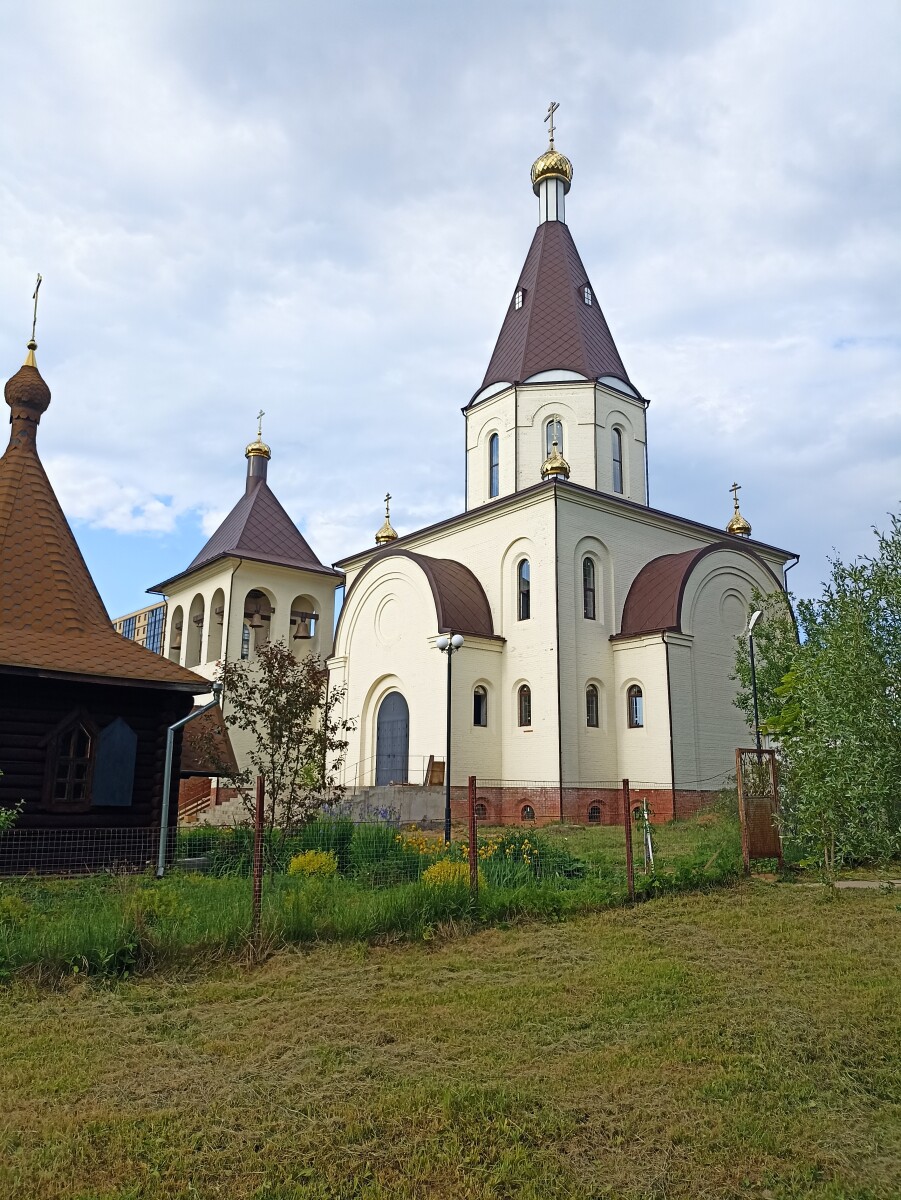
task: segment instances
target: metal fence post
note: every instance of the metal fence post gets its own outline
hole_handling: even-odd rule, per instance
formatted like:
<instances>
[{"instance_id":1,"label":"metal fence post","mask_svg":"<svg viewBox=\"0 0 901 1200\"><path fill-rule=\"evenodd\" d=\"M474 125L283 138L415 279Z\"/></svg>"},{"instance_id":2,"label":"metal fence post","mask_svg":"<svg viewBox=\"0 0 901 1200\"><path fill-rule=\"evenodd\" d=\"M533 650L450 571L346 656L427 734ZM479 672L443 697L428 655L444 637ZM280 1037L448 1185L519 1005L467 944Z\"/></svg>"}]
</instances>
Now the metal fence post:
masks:
<instances>
[{"instance_id":1,"label":"metal fence post","mask_svg":"<svg viewBox=\"0 0 901 1200\"><path fill-rule=\"evenodd\" d=\"M635 895L631 810L630 789L629 780L625 777L622 781L623 803L623 815L625 838L627 878L629 899L634 901Z\"/></svg>"},{"instance_id":2,"label":"metal fence post","mask_svg":"<svg viewBox=\"0 0 901 1200\"><path fill-rule=\"evenodd\" d=\"M477 826L475 810L477 781L476 776L468 776L468 811L470 887L472 894L475 898L478 892L478 863Z\"/></svg>"},{"instance_id":3,"label":"metal fence post","mask_svg":"<svg viewBox=\"0 0 901 1200\"><path fill-rule=\"evenodd\" d=\"M254 953L258 953L261 916L262 882L263 872L264 816L265 785L263 776L256 777L253 864L251 941Z\"/></svg>"}]
</instances>

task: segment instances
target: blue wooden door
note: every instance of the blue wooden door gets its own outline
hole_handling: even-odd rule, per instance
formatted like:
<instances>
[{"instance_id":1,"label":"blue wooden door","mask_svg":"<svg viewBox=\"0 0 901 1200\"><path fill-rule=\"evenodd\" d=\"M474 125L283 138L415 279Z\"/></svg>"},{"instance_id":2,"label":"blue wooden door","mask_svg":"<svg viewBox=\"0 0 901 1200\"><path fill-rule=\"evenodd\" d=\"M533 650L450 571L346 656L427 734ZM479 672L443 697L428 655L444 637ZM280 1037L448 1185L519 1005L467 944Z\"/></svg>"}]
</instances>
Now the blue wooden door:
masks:
<instances>
[{"instance_id":1,"label":"blue wooden door","mask_svg":"<svg viewBox=\"0 0 901 1200\"><path fill-rule=\"evenodd\" d=\"M376 785L408 782L409 725L409 712L407 702L399 692L391 692L383 699L378 710L377 729Z\"/></svg>"}]
</instances>

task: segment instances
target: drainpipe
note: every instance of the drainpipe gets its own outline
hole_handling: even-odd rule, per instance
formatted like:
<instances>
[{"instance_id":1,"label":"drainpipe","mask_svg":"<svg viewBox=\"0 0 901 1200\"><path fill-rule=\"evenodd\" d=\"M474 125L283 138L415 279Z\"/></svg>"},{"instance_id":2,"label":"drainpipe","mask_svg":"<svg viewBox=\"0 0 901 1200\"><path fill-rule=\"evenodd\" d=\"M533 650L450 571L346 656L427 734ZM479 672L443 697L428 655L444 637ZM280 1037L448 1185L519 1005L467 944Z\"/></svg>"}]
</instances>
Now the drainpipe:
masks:
<instances>
[{"instance_id":1,"label":"drainpipe","mask_svg":"<svg viewBox=\"0 0 901 1200\"><path fill-rule=\"evenodd\" d=\"M165 871L167 834L174 749L174 741L175 733L193 720L201 716L220 704L222 692L222 684L217 681L212 686L213 700L199 709L190 713L184 718L176 722L167 729L161 817L161 823L156 878L163 878Z\"/></svg>"}]
</instances>

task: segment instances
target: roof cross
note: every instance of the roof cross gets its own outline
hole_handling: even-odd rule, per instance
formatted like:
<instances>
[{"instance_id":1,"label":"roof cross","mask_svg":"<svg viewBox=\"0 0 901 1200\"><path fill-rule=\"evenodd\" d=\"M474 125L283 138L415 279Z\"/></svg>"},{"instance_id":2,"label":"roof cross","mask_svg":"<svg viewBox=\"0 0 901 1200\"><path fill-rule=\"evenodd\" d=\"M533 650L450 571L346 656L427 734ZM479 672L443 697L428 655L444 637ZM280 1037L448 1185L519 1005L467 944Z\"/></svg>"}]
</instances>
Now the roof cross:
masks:
<instances>
[{"instance_id":1,"label":"roof cross","mask_svg":"<svg viewBox=\"0 0 901 1200\"><path fill-rule=\"evenodd\" d=\"M33 295L34 307L32 333L31 336L31 343L35 343L36 325L37 316L38 298L39 291L42 281L42 275L38 272L36 282L36 286ZM29 348L36 348L36 346L32 347L31 344Z\"/></svg>"},{"instance_id":2,"label":"roof cross","mask_svg":"<svg viewBox=\"0 0 901 1200\"><path fill-rule=\"evenodd\" d=\"M559 107L558 102L553 101L549 104L547 114L544 119L545 122L549 122L549 144L550 148L554 148L554 136L555 130L554 119L554 115Z\"/></svg>"},{"instance_id":3,"label":"roof cross","mask_svg":"<svg viewBox=\"0 0 901 1200\"><path fill-rule=\"evenodd\" d=\"M738 492L742 486L734 482L729 490L732 492L734 501L735 510L737 511L739 506L738 497Z\"/></svg>"},{"instance_id":4,"label":"roof cross","mask_svg":"<svg viewBox=\"0 0 901 1200\"><path fill-rule=\"evenodd\" d=\"M261 440L261 428L262 418L266 415L264 410L260 409L257 415L258 423L258 440Z\"/></svg>"},{"instance_id":5,"label":"roof cross","mask_svg":"<svg viewBox=\"0 0 901 1200\"><path fill-rule=\"evenodd\" d=\"M386 521L389 517L389 503L391 498L392 498L390 493L386 493L385 499Z\"/></svg>"}]
</instances>

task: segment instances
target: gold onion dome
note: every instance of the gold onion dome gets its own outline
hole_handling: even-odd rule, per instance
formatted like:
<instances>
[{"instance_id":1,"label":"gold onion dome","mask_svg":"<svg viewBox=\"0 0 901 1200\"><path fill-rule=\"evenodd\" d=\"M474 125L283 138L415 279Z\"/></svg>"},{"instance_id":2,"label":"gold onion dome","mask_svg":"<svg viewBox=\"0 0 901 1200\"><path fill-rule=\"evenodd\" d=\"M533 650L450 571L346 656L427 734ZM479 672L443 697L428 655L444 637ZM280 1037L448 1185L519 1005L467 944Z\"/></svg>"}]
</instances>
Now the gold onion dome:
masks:
<instances>
[{"instance_id":1,"label":"gold onion dome","mask_svg":"<svg viewBox=\"0 0 901 1200\"><path fill-rule=\"evenodd\" d=\"M563 179L565 195L570 190L573 174L573 168L569 159L550 145L547 151L540 156L533 164L531 170L531 177L534 193L538 195L540 182L545 179L554 178Z\"/></svg>"},{"instance_id":2,"label":"gold onion dome","mask_svg":"<svg viewBox=\"0 0 901 1200\"><path fill-rule=\"evenodd\" d=\"M752 530L752 526L741 513L739 507L739 503L737 494L738 486L734 484L732 489L733 493L734 507L734 512L726 527L726 532L736 536L746 537L750 537Z\"/></svg>"},{"instance_id":3,"label":"gold onion dome","mask_svg":"<svg viewBox=\"0 0 901 1200\"><path fill-rule=\"evenodd\" d=\"M397 532L392 526L390 522L389 503L391 498L390 493L385 496L385 521L375 536L375 542L379 545L384 545L397 540L398 536Z\"/></svg>"},{"instance_id":4,"label":"gold onion dome","mask_svg":"<svg viewBox=\"0 0 901 1200\"><path fill-rule=\"evenodd\" d=\"M257 438L246 447L245 455L247 458L258 457L262 457L268 460L271 458L271 450L269 446L262 441L260 434L258 434Z\"/></svg>"},{"instance_id":5,"label":"gold onion dome","mask_svg":"<svg viewBox=\"0 0 901 1200\"><path fill-rule=\"evenodd\" d=\"M569 464L560 453L557 441L554 438L551 451L548 455L541 469L541 475L543 479L559 476L568 479L570 472Z\"/></svg>"}]
</instances>

